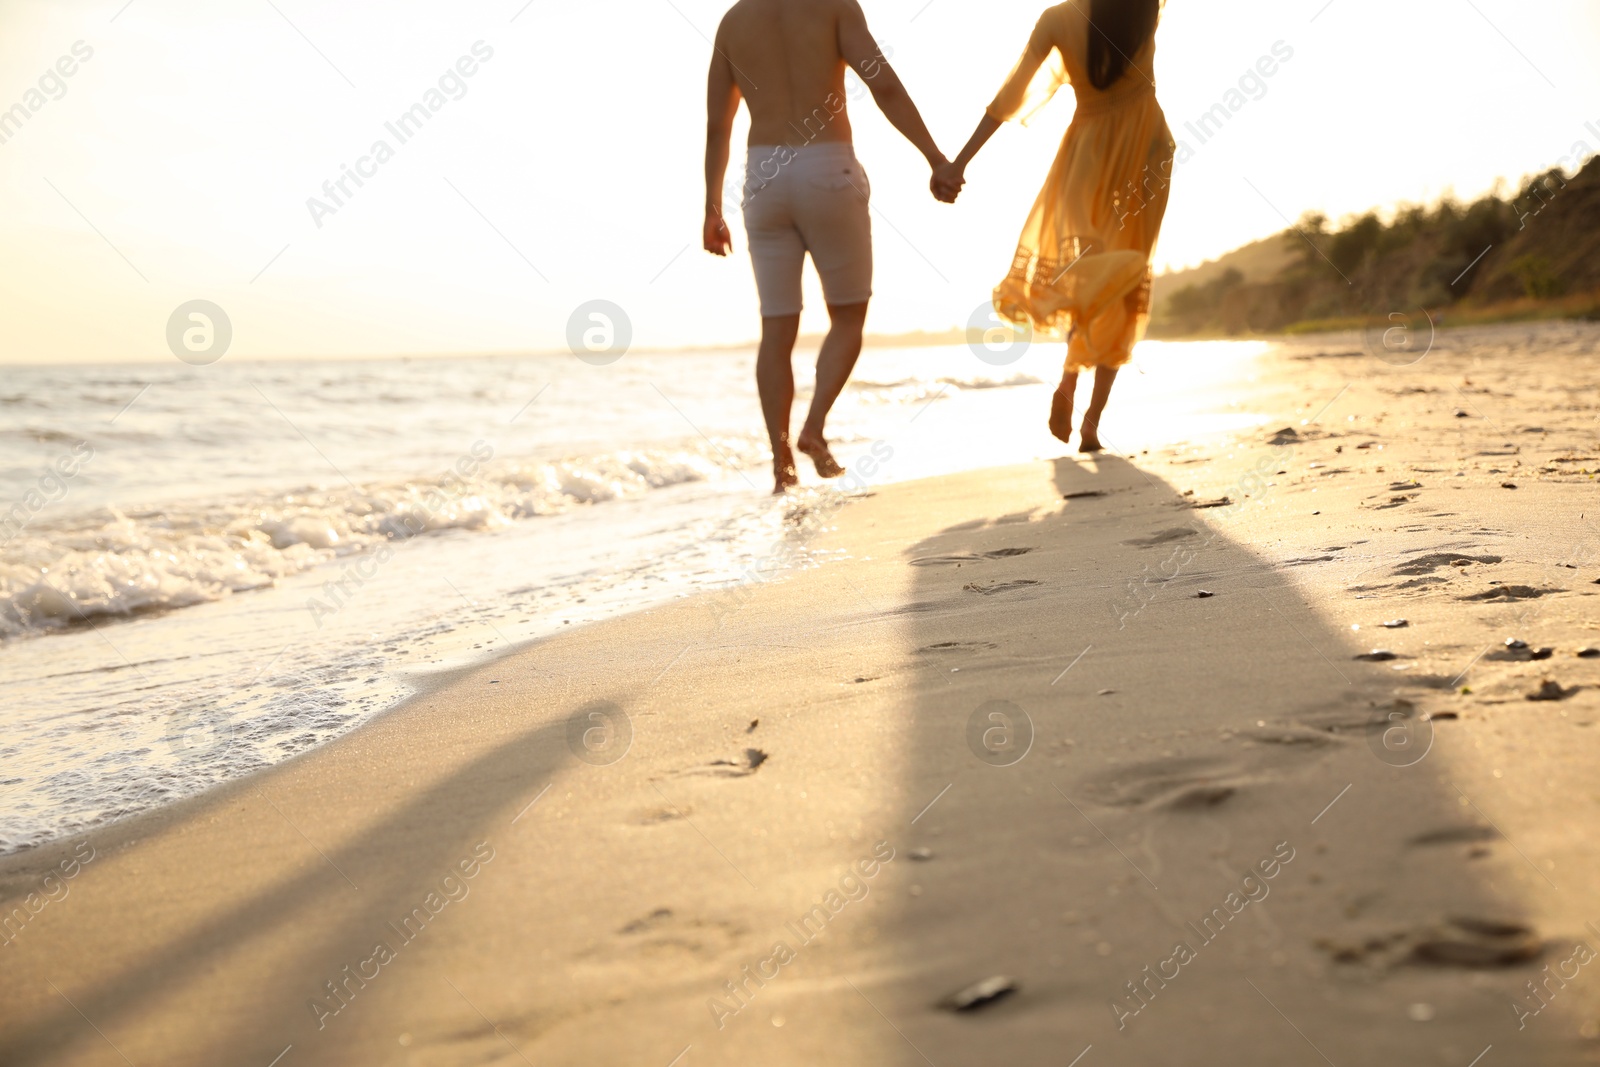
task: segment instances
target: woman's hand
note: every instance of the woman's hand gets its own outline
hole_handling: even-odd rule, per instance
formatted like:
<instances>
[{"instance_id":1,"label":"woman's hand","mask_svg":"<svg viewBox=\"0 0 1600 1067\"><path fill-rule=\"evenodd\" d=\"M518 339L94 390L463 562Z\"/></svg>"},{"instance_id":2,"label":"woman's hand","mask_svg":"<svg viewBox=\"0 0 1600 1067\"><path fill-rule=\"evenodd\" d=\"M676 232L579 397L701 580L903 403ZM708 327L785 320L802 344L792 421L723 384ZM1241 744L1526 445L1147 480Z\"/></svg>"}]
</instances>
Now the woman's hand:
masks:
<instances>
[{"instance_id":1,"label":"woman's hand","mask_svg":"<svg viewBox=\"0 0 1600 1067\"><path fill-rule=\"evenodd\" d=\"M955 203L965 184L964 166L954 162L947 161L934 169L930 185L933 196L944 203L951 204Z\"/></svg>"}]
</instances>

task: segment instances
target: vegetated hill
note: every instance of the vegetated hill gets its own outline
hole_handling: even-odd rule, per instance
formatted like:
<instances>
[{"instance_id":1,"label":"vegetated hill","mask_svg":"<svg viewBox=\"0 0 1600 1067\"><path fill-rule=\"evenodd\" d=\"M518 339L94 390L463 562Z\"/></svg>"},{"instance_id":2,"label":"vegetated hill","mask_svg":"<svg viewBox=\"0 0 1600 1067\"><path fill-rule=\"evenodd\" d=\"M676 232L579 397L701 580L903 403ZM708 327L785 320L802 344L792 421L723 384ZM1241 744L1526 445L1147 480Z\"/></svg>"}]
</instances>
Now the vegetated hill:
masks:
<instances>
[{"instance_id":1,"label":"vegetated hill","mask_svg":"<svg viewBox=\"0 0 1600 1067\"><path fill-rule=\"evenodd\" d=\"M1258 283L1271 281L1298 259L1298 253L1280 234L1245 245L1218 258L1187 269L1157 276L1152 280L1152 306L1159 310L1171 295L1186 287L1209 285L1231 271L1237 271L1245 282Z\"/></svg>"},{"instance_id":2,"label":"vegetated hill","mask_svg":"<svg viewBox=\"0 0 1600 1067\"><path fill-rule=\"evenodd\" d=\"M1155 290L1151 336L1233 335L1350 324L1425 308L1430 315L1471 318L1496 306L1517 303L1508 313L1538 313L1541 308L1593 316L1600 306L1600 156L1571 178L1556 169L1525 181L1513 199L1490 195L1464 206L1448 198L1432 208L1404 205L1387 224L1372 211L1331 230L1326 218L1312 213L1294 229L1241 250L1195 271L1172 276ZM1259 276L1259 265L1269 259L1258 247L1275 243L1286 262L1268 276Z\"/></svg>"}]
</instances>

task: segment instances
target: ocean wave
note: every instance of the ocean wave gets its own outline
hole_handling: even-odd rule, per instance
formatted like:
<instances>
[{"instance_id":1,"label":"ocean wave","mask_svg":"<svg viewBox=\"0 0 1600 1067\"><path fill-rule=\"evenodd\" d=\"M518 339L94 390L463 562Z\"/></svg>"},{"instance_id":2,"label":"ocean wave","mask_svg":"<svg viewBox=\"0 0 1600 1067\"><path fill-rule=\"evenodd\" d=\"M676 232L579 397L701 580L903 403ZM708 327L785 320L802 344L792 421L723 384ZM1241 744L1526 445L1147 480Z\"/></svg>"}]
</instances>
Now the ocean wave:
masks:
<instances>
[{"instance_id":1,"label":"ocean wave","mask_svg":"<svg viewBox=\"0 0 1600 1067\"><path fill-rule=\"evenodd\" d=\"M718 478L732 466L742 468L764 461L768 452L757 439L705 441L681 449L628 451L534 463L495 459L489 446L482 444L443 475L336 490L310 490L164 508L104 508L65 522L28 527L0 545L0 640L58 630L94 620L182 608L272 586L281 579L339 558L370 551L383 544L450 531L488 532L520 521L642 495L657 489Z\"/></svg>"},{"instance_id":2,"label":"ocean wave","mask_svg":"<svg viewBox=\"0 0 1600 1067\"><path fill-rule=\"evenodd\" d=\"M982 390L1011 388L1044 384L1041 380L1031 375L1019 373L1003 378L980 376L946 376L933 379L911 378L885 382L866 380L853 381L849 387L852 391L865 394L876 400L891 402L912 402L943 393L948 394L952 388L959 390Z\"/></svg>"},{"instance_id":3,"label":"ocean wave","mask_svg":"<svg viewBox=\"0 0 1600 1067\"><path fill-rule=\"evenodd\" d=\"M981 390L1003 388L1011 388L1045 384L1042 380L1031 375L1018 373L1004 379L988 378L965 378L943 377L937 380L945 384L968 390Z\"/></svg>"}]
</instances>

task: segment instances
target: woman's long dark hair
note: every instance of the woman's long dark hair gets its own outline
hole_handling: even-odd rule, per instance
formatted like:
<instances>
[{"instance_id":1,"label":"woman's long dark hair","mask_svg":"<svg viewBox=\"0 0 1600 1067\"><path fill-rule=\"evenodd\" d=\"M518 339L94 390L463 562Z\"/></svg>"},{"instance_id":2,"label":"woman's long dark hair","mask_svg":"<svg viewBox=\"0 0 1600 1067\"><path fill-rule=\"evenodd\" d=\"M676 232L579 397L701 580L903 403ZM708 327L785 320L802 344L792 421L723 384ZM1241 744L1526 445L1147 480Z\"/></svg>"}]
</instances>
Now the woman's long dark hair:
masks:
<instances>
[{"instance_id":1,"label":"woman's long dark hair","mask_svg":"<svg viewBox=\"0 0 1600 1067\"><path fill-rule=\"evenodd\" d=\"M1123 76L1134 57L1154 33L1159 19L1162 0L1091 0L1088 51L1088 67L1092 84L1099 90L1109 89Z\"/></svg>"}]
</instances>

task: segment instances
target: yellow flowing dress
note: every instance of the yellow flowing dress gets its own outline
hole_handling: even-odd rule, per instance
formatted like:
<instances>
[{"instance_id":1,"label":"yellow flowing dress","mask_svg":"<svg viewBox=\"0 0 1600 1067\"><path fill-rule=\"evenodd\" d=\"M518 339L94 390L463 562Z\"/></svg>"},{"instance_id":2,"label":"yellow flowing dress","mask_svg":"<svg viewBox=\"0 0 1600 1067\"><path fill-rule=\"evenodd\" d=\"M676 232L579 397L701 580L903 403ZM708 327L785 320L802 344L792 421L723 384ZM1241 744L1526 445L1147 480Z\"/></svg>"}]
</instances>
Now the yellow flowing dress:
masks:
<instances>
[{"instance_id":1,"label":"yellow flowing dress","mask_svg":"<svg viewBox=\"0 0 1600 1067\"><path fill-rule=\"evenodd\" d=\"M1152 254L1166 208L1176 146L1154 92L1154 37L1142 47L1120 79L1107 90L1095 89L1088 72L1088 0L1071 0L1044 12L1017 67L987 112L1000 122L1029 117L1064 83L1073 85L1077 110L1021 236L1012 269L994 293L994 307L1005 320L1049 334L1069 334L1067 369L1126 365L1148 321Z\"/></svg>"}]
</instances>

